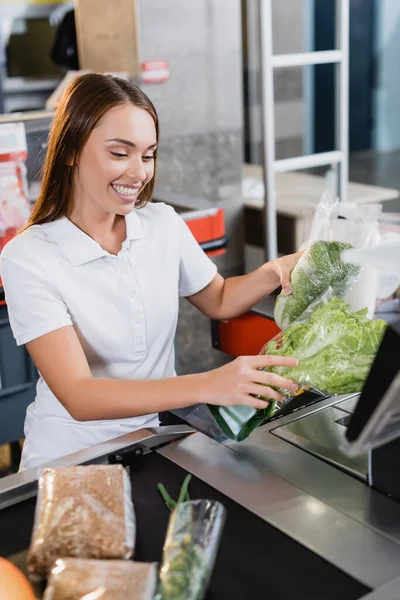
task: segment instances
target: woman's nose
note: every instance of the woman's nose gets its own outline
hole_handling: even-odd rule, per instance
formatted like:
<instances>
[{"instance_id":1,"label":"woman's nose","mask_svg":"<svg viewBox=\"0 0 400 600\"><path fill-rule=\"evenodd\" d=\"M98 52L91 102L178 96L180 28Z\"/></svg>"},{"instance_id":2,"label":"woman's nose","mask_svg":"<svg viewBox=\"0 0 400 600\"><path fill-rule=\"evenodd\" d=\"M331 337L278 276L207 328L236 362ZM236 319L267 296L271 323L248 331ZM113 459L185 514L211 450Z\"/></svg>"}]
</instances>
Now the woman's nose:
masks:
<instances>
[{"instance_id":1,"label":"woman's nose","mask_svg":"<svg viewBox=\"0 0 400 600\"><path fill-rule=\"evenodd\" d=\"M135 160L135 162L134 163L130 165L129 169L127 171L127 176L131 179L137 181L142 181L146 179L146 171L143 164L142 160L141 159L139 160Z\"/></svg>"}]
</instances>

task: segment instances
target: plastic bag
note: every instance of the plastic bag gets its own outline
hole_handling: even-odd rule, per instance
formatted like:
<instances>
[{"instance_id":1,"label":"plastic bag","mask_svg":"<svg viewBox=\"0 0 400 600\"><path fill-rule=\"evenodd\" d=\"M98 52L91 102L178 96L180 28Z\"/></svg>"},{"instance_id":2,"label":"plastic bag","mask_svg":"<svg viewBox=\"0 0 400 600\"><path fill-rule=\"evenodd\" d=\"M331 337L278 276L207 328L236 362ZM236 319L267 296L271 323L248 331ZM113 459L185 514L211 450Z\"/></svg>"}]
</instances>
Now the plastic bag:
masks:
<instances>
[{"instance_id":1,"label":"plastic bag","mask_svg":"<svg viewBox=\"0 0 400 600\"><path fill-rule=\"evenodd\" d=\"M198 500L179 503L171 515L163 551L159 589L156 595L155 600L202 600L205 596L214 565L226 516L225 508L219 502L208 500Z\"/></svg>"},{"instance_id":2,"label":"plastic bag","mask_svg":"<svg viewBox=\"0 0 400 600\"><path fill-rule=\"evenodd\" d=\"M344 243L339 241L325 241L321 240L311 244L304 252L291 274L292 295L285 295L282 291L278 296L275 303L274 312L275 321L281 329L285 329L298 318L307 308L314 301L330 287L337 297L344 297L347 292L356 281L360 271L360 267L351 263L344 262L341 257L343 251L352 248L351 244Z\"/></svg>"},{"instance_id":3,"label":"plastic bag","mask_svg":"<svg viewBox=\"0 0 400 600\"><path fill-rule=\"evenodd\" d=\"M131 557L134 551L135 533L135 517L131 494L130 481L126 472L121 465L100 466L91 465L44 470L39 480L39 486L32 539L28 555L28 568L31 573L45 576L58 558L74 557L81 558L126 559Z\"/></svg>"},{"instance_id":4,"label":"plastic bag","mask_svg":"<svg viewBox=\"0 0 400 600\"><path fill-rule=\"evenodd\" d=\"M308 240L302 244L302 249L318 240L331 241L336 241L349 244L356 249L361 248L371 247L382 241L385 236L385 232L380 221L382 217L382 204L342 202L325 191L316 210ZM371 267L366 266L361 269L356 280L348 286L346 292L340 296L350 305L351 310L356 311L368 307L368 315L371 319L375 310L377 296L381 298L380 292L381 282L380 273Z\"/></svg>"},{"instance_id":5,"label":"plastic bag","mask_svg":"<svg viewBox=\"0 0 400 600\"><path fill-rule=\"evenodd\" d=\"M228 438L215 420L211 411L211 406L203 404L198 404L196 405L190 406L183 409L177 409L170 411L175 415L182 419L190 426L218 442L222 443Z\"/></svg>"},{"instance_id":6,"label":"plastic bag","mask_svg":"<svg viewBox=\"0 0 400 600\"><path fill-rule=\"evenodd\" d=\"M277 402L271 401L267 408L263 409L256 409L250 406L244 405L223 406L209 405L209 409L219 427L228 438L237 441L241 441L247 438L253 430L269 419L274 414Z\"/></svg>"},{"instance_id":7,"label":"plastic bag","mask_svg":"<svg viewBox=\"0 0 400 600\"><path fill-rule=\"evenodd\" d=\"M333 240L348 243L357 248L367 246L374 245L380 240L380 228L379 221L382 211L382 204L363 204L348 202L341 202L329 193L325 192L322 196L316 210L308 239L303 246L304 247L315 241L320 240L332 241Z\"/></svg>"},{"instance_id":8,"label":"plastic bag","mask_svg":"<svg viewBox=\"0 0 400 600\"><path fill-rule=\"evenodd\" d=\"M267 409L256 409L246 406L220 407L210 407L216 421L230 439L241 441L247 438L253 430L267 421L292 398L305 391L310 391L321 395L333 395L360 392L363 386L386 328L386 323L381 320L371 321L366 314L366 309L358 312L351 312L346 304L335 296L334 290L328 287L323 294L310 304L295 322L264 345L259 354L293 356L299 360L298 367L274 367L263 370L273 372L294 381L300 386L294 394L279 388L285 399L282 403L271 402ZM268 397L258 396L268 401Z\"/></svg>"},{"instance_id":9,"label":"plastic bag","mask_svg":"<svg viewBox=\"0 0 400 600\"><path fill-rule=\"evenodd\" d=\"M98 600L152 600L156 589L157 577L157 571L155 565L150 563L137 563L132 561L112 560L74 559L58 559L51 572L43 600L87 600L91 598Z\"/></svg>"},{"instance_id":10,"label":"plastic bag","mask_svg":"<svg viewBox=\"0 0 400 600\"><path fill-rule=\"evenodd\" d=\"M334 395L361 392L386 328L386 323L381 320L371 321L367 316L367 308L353 313L344 301L337 298L333 290L329 287L318 299L308 307L301 317L264 346L261 352L268 355L291 356L299 360L297 367L273 367L268 370L295 381L302 390L312 390L324 395Z\"/></svg>"}]
</instances>

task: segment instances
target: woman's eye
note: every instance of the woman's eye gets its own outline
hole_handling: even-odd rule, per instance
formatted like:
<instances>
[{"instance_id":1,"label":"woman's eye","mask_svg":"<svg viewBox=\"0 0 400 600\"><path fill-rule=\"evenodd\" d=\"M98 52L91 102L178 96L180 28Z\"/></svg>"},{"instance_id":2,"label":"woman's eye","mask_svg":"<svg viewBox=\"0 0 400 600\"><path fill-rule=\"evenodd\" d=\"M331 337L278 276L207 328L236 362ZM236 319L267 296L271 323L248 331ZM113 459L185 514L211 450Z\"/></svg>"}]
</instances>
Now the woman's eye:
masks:
<instances>
[{"instance_id":1,"label":"woman's eye","mask_svg":"<svg viewBox=\"0 0 400 600\"><path fill-rule=\"evenodd\" d=\"M114 152L111 151L111 154L116 157L119 158L127 158L127 155L125 154Z\"/></svg>"},{"instance_id":2,"label":"woman's eye","mask_svg":"<svg viewBox=\"0 0 400 600\"><path fill-rule=\"evenodd\" d=\"M153 155L149 155L147 156L143 156L143 160L146 162L148 162L154 159L154 156Z\"/></svg>"}]
</instances>

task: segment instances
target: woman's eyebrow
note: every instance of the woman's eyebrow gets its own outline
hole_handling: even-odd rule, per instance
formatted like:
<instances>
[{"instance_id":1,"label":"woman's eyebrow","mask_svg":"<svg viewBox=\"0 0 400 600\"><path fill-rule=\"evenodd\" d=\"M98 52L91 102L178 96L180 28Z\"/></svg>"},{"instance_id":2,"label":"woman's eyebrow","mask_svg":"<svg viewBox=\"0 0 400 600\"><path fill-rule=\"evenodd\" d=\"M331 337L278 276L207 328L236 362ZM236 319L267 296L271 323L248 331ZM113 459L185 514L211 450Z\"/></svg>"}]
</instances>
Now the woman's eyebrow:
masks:
<instances>
[{"instance_id":1,"label":"woman's eyebrow","mask_svg":"<svg viewBox=\"0 0 400 600\"><path fill-rule=\"evenodd\" d=\"M137 146L132 142L131 141L120 138L114 138L106 140L108 142L117 142L131 147L134 148Z\"/></svg>"},{"instance_id":2,"label":"woman's eyebrow","mask_svg":"<svg viewBox=\"0 0 400 600\"><path fill-rule=\"evenodd\" d=\"M121 138L114 138L106 140L108 142L115 142L123 144L133 148L136 148L136 144L128 140ZM146 149L149 150L156 149L158 144L156 143L155 143L151 145Z\"/></svg>"}]
</instances>

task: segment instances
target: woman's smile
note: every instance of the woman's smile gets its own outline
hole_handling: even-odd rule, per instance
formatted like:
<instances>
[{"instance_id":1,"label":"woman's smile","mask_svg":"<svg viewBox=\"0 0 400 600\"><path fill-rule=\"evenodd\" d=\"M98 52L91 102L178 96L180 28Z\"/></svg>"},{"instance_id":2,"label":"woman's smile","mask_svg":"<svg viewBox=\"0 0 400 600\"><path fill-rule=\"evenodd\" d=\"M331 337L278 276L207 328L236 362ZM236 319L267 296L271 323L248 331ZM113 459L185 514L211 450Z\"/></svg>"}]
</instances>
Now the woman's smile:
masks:
<instances>
[{"instance_id":1,"label":"woman's smile","mask_svg":"<svg viewBox=\"0 0 400 600\"><path fill-rule=\"evenodd\" d=\"M111 187L121 201L122 200L125 204L131 203L136 201L141 190L142 186L140 185L115 184L111 184Z\"/></svg>"}]
</instances>

